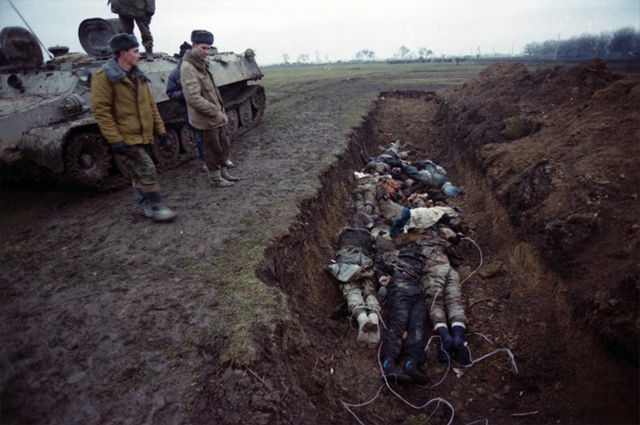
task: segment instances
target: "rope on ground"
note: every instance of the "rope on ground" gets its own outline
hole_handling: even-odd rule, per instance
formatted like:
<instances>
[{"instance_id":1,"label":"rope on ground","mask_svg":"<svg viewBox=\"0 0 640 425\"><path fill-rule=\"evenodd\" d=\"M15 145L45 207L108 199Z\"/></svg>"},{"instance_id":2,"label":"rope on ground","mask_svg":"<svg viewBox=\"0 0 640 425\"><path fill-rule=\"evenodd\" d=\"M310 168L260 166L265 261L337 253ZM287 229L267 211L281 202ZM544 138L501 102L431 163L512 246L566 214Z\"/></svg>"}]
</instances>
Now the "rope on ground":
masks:
<instances>
[{"instance_id":1,"label":"rope on ground","mask_svg":"<svg viewBox=\"0 0 640 425\"><path fill-rule=\"evenodd\" d=\"M473 357L471 351L467 345L466 347L469 352L472 363L465 367L470 367L479 362L498 353L502 352L506 352L508 354L511 364L513 373L517 374L519 373L515 359L513 354L510 349L506 348L500 348L493 351L480 357L480 358L473 360ZM488 338L481 334L475 332L469 335L479 335L489 342L492 346L494 344Z\"/></svg>"},{"instance_id":2,"label":"rope on ground","mask_svg":"<svg viewBox=\"0 0 640 425\"><path fill-rule=\"evenodd\" d=\"M464 237L463 240L468 240L472 242L478 249L480 256L480 261L478 267L468 276L463 280L462 280L461 284L468 280L471 276L472 276L482 267L483 263L483 255L482 251L480 247L474 240L469 237Z\"/></svg>"},{"instance_id":3,"label":"rope on ground","mask_svg":"<svg viewBox=\"0 0 640 425\"><path fill-rule=\"evenodd\" d=\"M489 420L486 418L482 419L476 420L475 421L465 424L468 425L472 425L482 423L484 423L484 425L489 425Z\"/></svg>"},{"instance_id":4,"label":"rope on ground","mask_svg":"<svg viewBox=\"0 0 640 425\"><path fill-rule=\"evenodd\" d=\"M443 349L444 352L447 356L448 360L447 365L447 369L444 374L440 381L439 381L435 384L428 387L431 389L435 388L444 382L444 381L448 375L451 365L451 360L449 354L444 350ZM425 357L428 352L429 346L431 342L434 338L436 338L440 339L440 336L436 335L432 335L429 339L425 348Z\"/></svg>"},{"instance_id":5,"label":"rope on ground","mask_svg":"<svg viewBox=\"0 0 640 425\"><path fill-rule=\"evenodd\" d=\"M379 370L384 380L385 384L379 388L375 396L371 399L363 403L357 404L350 404L340 400L343 406L356 420L361 425L365 425L350 408L360 407L368 405L375 401L386 384L387 389L398 398L407 405L417 410L421 410L436 402L438 404L430 415L429 420L437 410L441 403L449 407L451 411L451 416L446 425L451 425L455 415L455 410L451 404L446 400L440 397L434 398L420 406L414 405L403 398L402 396L392 389L383 371L380 355L381 355L382 341L379 343L377 359L378 357Z\"/></svg>"}]
</instances>

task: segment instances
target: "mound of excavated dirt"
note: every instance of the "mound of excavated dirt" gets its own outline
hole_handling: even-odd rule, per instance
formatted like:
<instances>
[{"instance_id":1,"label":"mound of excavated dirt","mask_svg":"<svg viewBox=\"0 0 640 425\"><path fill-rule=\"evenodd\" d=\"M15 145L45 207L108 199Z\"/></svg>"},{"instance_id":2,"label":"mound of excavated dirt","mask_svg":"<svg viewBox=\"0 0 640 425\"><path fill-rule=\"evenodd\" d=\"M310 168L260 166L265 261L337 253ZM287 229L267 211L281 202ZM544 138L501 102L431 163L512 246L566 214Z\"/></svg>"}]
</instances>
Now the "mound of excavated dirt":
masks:
<instances>
[{"instance_id":1,"label":"mound of excavated dirt","mask_svg":"<svg viewBox=\"0 0 640 425\"><path fill-rule=\"evenodd\" d=\"M604 61L596 60L567 70L561 67L531 71L521 64L498 63L489 67L464 86L446 89L440 95L445 101L442 111L452 123L449 138L455 152L482 170L521 238L533 244L549 266L563 278L571 298L572 313L576 324L590 328L613 355L628 360L631 365L638 365L638 304L639 212L638 201L640 170L640 87L637 80L626 79L609 71ZM514 129L513 120L533 122L535 131Z\"/></svg>"}]
</instances>

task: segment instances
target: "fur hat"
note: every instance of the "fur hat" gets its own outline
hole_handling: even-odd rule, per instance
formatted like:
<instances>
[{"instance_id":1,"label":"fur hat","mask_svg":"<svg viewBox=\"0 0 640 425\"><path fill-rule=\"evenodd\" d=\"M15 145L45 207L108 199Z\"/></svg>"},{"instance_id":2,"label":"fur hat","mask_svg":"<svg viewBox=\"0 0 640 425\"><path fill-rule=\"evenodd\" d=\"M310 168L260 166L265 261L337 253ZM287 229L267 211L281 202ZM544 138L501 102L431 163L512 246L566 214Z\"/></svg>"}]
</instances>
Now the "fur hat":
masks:
<instances>
[{"instance_id":1,"label":"fur hat","mask_svg":"<svg viewBox=\"0 0 640 425\"><path fill-rule=\"evenodd\" d=\"M131 34L124 33L116 34L109 39L108 43L114 55L118 55L122 51L128 50L134 47L138 47L139 44L135 35Z\"/></svg>"},{"instance_id":2,"label":"fur hat","mask_svg":"<svg viewBox=\"0 0 640 425\"><path fill-rule=\"evenodd\" d=\"M194 43L202 43L206 44L213 45L214 39L214 37L212 33L208 31L204 30L193 30L191 34L191 42Z\"/></svg>"}]
</instances>

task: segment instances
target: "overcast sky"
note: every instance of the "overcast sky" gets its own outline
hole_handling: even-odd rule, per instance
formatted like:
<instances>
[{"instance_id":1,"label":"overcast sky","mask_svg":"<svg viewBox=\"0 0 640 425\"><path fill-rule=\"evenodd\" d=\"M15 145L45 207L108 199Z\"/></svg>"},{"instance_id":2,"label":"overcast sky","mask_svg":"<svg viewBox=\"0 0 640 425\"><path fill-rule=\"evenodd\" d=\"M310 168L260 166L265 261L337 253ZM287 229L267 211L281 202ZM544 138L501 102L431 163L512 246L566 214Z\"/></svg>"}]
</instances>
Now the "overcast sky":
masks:
<instances>
[{"instance_id":1,"label":"overcast sky","mask_svg":"<svg viewBox=\"0 0 640 425\"><path fill-rule=\"evenodd\" d=\"M527 42L568 37L588 33L599 33L629 26L639 29L640 0L328 0L156 0L156 13L150 26L156 43L153 50L175 53L182 42L189 39L190 31L196 28L207 29L214 33L216 46L222 51L242 52L249 46L256 51L259 64L282 63L283 53L287 53L292 61L302 54L308 54L313 62L318 55L331 61L352 59L357 51L364 49L374 50L376 58L390 58L403 45L415 52L423 46L437 54L458 55L476 54L479 46L482 54L521 52ZM82 51L78 38L78 26L83 19L95 17L114 18L106 0L12 0L46 46L67 45L74 51ZM25 26L9 4L9 0L0 0L0 26Z\"/></svg>"}]
</instances>

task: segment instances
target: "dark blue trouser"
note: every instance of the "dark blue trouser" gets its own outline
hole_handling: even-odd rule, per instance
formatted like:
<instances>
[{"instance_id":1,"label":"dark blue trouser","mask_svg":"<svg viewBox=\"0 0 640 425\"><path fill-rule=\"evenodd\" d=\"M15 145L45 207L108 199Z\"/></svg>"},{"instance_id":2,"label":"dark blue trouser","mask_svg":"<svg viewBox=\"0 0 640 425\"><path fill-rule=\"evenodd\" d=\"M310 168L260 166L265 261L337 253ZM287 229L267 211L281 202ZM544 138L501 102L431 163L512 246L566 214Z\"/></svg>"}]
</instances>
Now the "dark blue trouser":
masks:
<instances>
[{"instance_id":1,"label":"dark blue trouser","mask_svg":"<svg viewBox=\"0 0 640 425\"><path fill-rule=\"evenodd\" d=\"M426 309L426 305L422 294L418 294L410 295L401 290L394 288L391 292L387 309L389 313L388 320L388 328L385 337L383 349L383 357L391 357L397 364L402 354L420 363L424 361ZM407 331L408 336L404 343L402 338L405 331Z\"/></svg>"},{"instance_id":2,"label":"dark blue trouser","mask_svg":"<svg viewBox=\"0 0 640 425\"><path fill-rule=\"evenodd\" d=\"M199 154L199 156L203 164L205 163L205 157L203 140L202 131L200 130L194 129L194 135L196 144Z\"/></svg>"}]
</instances>

